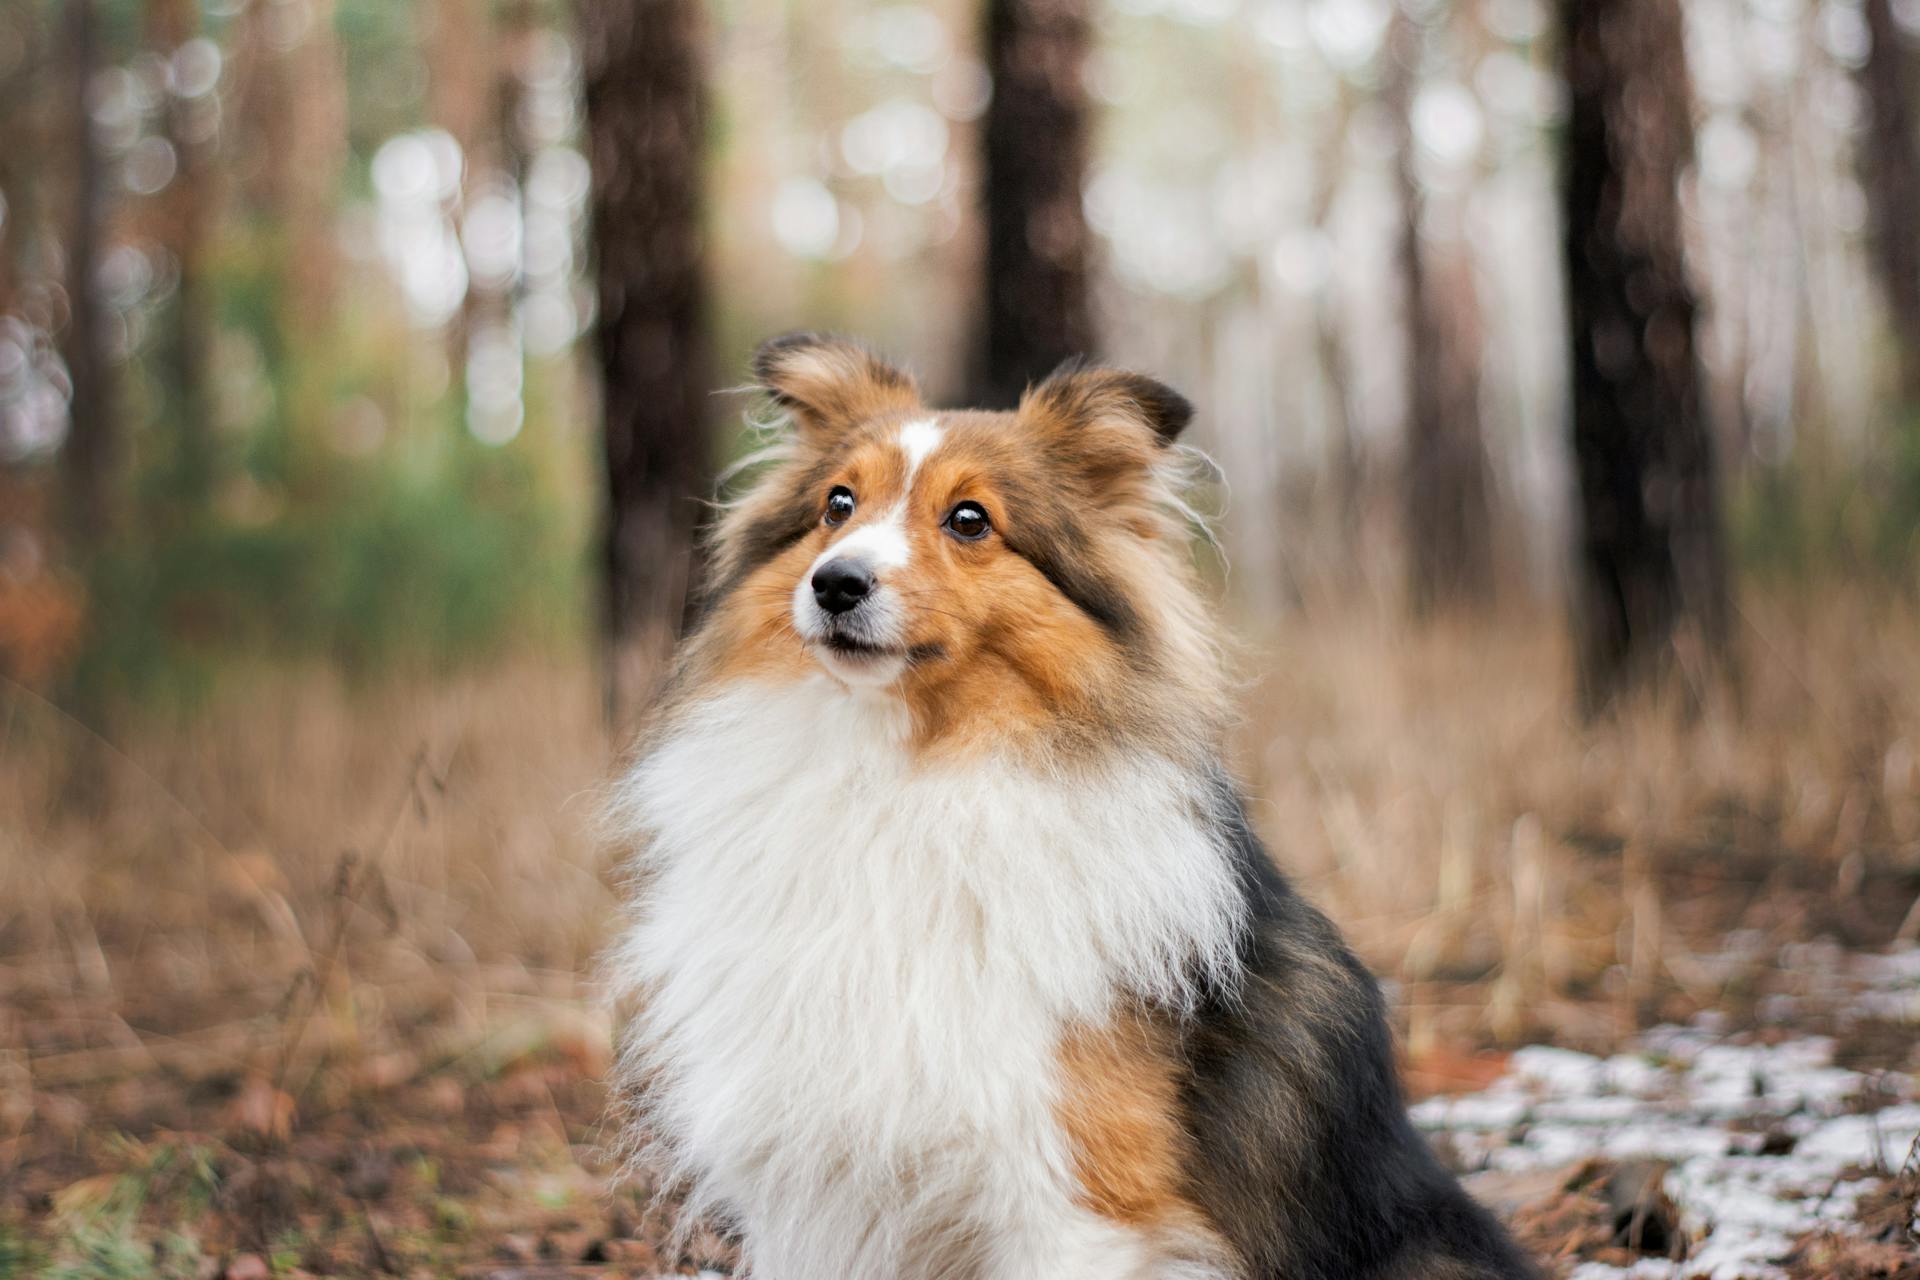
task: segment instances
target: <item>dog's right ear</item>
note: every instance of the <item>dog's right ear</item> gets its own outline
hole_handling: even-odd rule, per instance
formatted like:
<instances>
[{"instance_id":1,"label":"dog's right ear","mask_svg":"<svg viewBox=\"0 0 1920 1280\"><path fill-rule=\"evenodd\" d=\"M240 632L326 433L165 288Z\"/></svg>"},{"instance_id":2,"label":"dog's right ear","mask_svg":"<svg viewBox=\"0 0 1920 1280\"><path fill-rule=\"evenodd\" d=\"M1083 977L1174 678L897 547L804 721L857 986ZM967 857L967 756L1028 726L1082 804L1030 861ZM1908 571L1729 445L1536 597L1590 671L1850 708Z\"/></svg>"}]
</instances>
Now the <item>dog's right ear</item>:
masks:
<instances>
[{"instance_id":1,"label":"dog's right ear","mask_svg":"<svg viewBox=\"0 0 1920 1280\"><path fill-rule=\"evenodd\" d=\"M752 362L756 379L776 405L791 415L797 427L805 433L827 436L884 414L918 411L923 405L912 377L850 340L798 332L772 339L760 346Z\"/></svg>"}]
</instances>

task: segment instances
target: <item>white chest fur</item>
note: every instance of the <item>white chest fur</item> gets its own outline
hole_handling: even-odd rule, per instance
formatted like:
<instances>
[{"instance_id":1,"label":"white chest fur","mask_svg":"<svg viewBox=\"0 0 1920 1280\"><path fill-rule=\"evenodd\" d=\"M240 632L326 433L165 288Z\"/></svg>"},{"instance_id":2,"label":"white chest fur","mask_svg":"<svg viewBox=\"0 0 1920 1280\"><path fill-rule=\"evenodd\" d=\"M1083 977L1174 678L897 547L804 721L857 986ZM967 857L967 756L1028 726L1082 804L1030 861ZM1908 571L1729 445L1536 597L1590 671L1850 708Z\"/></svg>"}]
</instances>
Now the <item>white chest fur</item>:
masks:
<instances>
[{"instance_id":1,"label":"white chest fur","mask_svg":"<svg viewBox=\"0 0 1920 1280\"><path fill-rule=\"evenodd\" d=\"M1196 962L1226 965L1241 918L1229 867L1199 821L1202 788L1162 760L1129 758L1077 776L1042 776L1004 757L958 765L921 765L905 750L903 710L885 694L851 692L823 676L789 687L735 686L699 704L644 758L621 788L617 808L641 837L645 890L616 958L616 984L645 998L624 1069L647 1082L645 1118L660 1157L692 1186L697 1204L719 1208L742 1225L757 1277L1055 1276L1146 1274L1136 1246L1076 1207L1071 1159L1053 1118L1058 1089L1053 1053L1066 1023L1102 1021L1125 992L1176 998Z\"/></svg>"}]
</instances>

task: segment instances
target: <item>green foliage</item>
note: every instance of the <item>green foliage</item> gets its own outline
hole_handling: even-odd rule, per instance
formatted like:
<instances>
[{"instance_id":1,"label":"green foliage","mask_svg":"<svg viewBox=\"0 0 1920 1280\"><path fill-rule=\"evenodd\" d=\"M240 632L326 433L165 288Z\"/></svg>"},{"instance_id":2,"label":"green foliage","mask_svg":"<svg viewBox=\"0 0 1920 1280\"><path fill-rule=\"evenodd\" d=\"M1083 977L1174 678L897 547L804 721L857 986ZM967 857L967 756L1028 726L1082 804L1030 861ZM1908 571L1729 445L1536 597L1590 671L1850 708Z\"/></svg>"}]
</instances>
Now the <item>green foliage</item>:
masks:
<instances>
[{"instance_id":1,"label":"green foliage","mask_svg":"<svg viewBox=\"0 0 1920 1280\"><path fill-rule=\"evenodd\" d=\"M33 1273L37 1264L37 1255L30 1240L10 1224L0 1223L0 1280L11 1280L15 1277L23 1277Z\"/></svg>"},{"instance_id":2,"label":"green foliage","mask_svg":"<svg viewBox=\"0 0 1920 1280\"><path fill-rule=\"evenodd\" d=\"M433 1214L436 1228L441 1238L447 1240L456 1240L471 1232L474 1217L468 1207L457 1200L449 1197L442 1197L435 1200L433 1207Z\"/></svg>"},{"instance_id":3,"label":"green foliage","mask_svg":"<svg viewBox=\"0 0 1920 1280\"><path fill-rule=\"evenodd\" d=\"M1881 554L1910 574L1920 562L1920 405L1909 410L1901 430L1896 434L1887 500L1882 519Z\"/></svg>"},{"instance_id":4,"label":"green foliage","mask_svg":"<svg viewBox=\"0 0 1920 1280\"><path fill-rule=\"evenodd\" d=\"M239 658L328 661L361 678L401 663L443 668L492 652L515 637L554 641L571 635L584 609L577 533L525 451L493 450L450 434L443 447L411 463L383 459L339 466L319 492L296 500L263 490L247 477L228 486L253 495L258 510L224 515L219 507L178 523L150 522L151 536L123 542L96 556L87 574L93 624L73 677L86 696L96 701L194 701L209 689L218 668Z\"/></svg>"},{"instance_id":5,"label":"green foliage","mask_svg":"<svg viewBox=\"0 0 1920 1280\"><path fill-rule=\"evenodd\" d=\"M448 356L441 338L409 330L377 291L342 290L332 317L302 321L288 315L286 230L258 220L237 219L205 266L219 354L207 372L211 420L199 424L200 453L187 457L189 406L172 383L178 372L155 347L142 349L128 368L150 392L129 413L143 421L132 460L131 507L118 536L104 541L81 567L88 601L84 646L69 670L68 701L84 708L128 703L191 708L210 692L217 678L249 663L324 662L361 681L397 668L444 670L517 644L550 644L578 637L588 613L583 549L589 505L580 440L557 427L574 416L569 366L533 363L526 370L527 427L504 448L479 443L465 429L457 378L426 372Z\"/></svg>"},{"instance_id":6,"label":"green foliage","mask_svg":"<svg viewBox=\"0 0 1920 1280\"><path fill-rule=\"evenodd\" d=\"M207 1212L219 1180L205 1149L164 1145L149 1149L129 1143L124 1151L132 1166L91 1194L71 1197L59 1206L52 1260L41 1273L48 1280L195 1280L201 1272L202 1252L193 1235L177 1230L149 1230L146 1219L157 1217L169 1222L191 1221Z\"/></svg>"},{"instance_id":7,"label":"green foliage","mask_svg":"<svg viewBox=\"0 0 1920 1280\"><path fill-rule=\"evenodd\" d=\"M200 1255L197 1246L188 1237L176 1237L156 1247L138 1238L131 1221L115 1220L90 1220L76 1226L64 1240L58 1259L43 1272L45 1280L198 1280Z\"/></svg>"},{"instance_id":8,"label":"green foliage","mask_svg":"<svg viewBox=\"0 0 1920 1280\"><path fill-rule=\"evenodd\" d=\"M578 356L542 350L522 368L523 431L501 448L476 441L464 422L465 336L514 320L525 282L491 283L445 331L422 327L390 263L370 163L388 138L435 123L432 6L349 0L325 6L331 29L294 22L262 5L190 5L191 29L218 42L222 72L207 97L175 120L153 9L144 0L97 0L97 60L118 124L99 138L113 271L105 330L123 337L109 360L113 527L71 535L51 466L32 458L24 484L50 500L32 519L33 546L47 548L65 617L84 599L79 640L59 632L38 672L61 663L62 700L84 712L121 704L191 706L247 664L327 663L362 681L399 668L441 670L506 648L574 640L590 618L584 548L590 511L589 438L564 426L582 417ZM474 68L476 88L499 98L494 140L466 159L469 166L506 165L507 131L530 150L569 140L565 119L539 133L508 104L541 83L507 45L506 25L564 35L574 22L567 0L474 0L472 20L499 19L487 32L500 64ZM21 173L63 186L68 160L8 164L0 146L7 209L32 215L9 224L18 297L53 287L67 237L62 204L27 199ZM1 76L20 101L66 102L64 5L32 0L22 20L0 3L0 45L33 54ZM176 182L148 190L120 180L133 154L204 116L224 122L179 154ZM64 119L49 107L23 154L69 147ZM182 202L185 178L205 184L196 200ZM12 512L0 520L0 550L12 532Z\"/></svg>"},{"instance_id":9,"label":"green foliage","mask_svg":"<svg viewBox=\"0 0 1920 1280\"><path fill-rule=\"evenodd\" d=\"M1819 457L1799 456L1786 465L1756 470L1732 491L1729 523L1738 564L1764 577L1792 579L1837 572L1920 587L1920 412L1912 410L1889 434L1878 466L1825 465Z\"/></svg>"}]
</instances>

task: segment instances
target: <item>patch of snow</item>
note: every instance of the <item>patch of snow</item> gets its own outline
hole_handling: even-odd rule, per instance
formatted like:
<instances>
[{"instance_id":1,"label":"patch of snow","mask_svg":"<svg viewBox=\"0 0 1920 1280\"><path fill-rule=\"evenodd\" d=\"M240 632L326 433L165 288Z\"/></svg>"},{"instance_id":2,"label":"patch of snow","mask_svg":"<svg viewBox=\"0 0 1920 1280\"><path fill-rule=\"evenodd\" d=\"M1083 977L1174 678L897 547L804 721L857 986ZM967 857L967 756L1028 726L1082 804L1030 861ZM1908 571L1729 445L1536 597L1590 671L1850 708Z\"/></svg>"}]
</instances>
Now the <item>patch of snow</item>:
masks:
<instances>
[{"instance_id":1,"label":"patch of snow","mask_svg":"<svg viewBox=\"0 0 1920 1280\"><path fill-rule=\"evenodd\" d=\"M1855 1231L1860 1201L1920 1143L1920 1102L1911 1076L1867 1073L1835 1066L1833 1040L1816 1035L1765 1045L1727 1035L1707 1016L1689 1027L1659 1027L1640 1038L1636 1051L1606 1059L1542 1045L1515 1052L1508 1074L1478 1094L1427 1100L1412 1109L1416 1124L1444 1137L1466 1167L1515 1174L1570 1166L1590 1158L1662 1160L1670 1165L1662 1187L1677 1208L1692 1249L1682 1262L1646 1258L1626 1268L1588 1261L1571 1271L1572 1280L1777 1280L1797 1238L1812 1230ZM1920 947L1865 957L1816 943L1793 948L1781 961L1806 976L1811 999L1862 1017L1920 1023Z\"/></svg>"}]
</instances>

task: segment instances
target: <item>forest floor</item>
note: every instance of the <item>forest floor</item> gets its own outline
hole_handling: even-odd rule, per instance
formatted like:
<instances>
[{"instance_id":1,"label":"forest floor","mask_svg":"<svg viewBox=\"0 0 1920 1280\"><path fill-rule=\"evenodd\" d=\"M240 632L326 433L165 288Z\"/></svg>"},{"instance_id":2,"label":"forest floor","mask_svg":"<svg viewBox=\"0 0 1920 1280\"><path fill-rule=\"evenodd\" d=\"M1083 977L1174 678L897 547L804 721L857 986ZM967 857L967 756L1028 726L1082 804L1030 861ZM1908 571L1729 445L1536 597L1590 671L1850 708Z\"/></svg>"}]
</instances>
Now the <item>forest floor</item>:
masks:
<instances>
[{"instance_id":1,"label":"forest floor","mask_svg":"<svg viewBox=\"0 0 1920 1280\"><path fill-rule=\"evenodd\" d=\"M1912 1075L1915 1025L1920 1021L1920 950L1852 954L1830 944L1797 944L1783 953L1761 956L1757 937L1737 935L1714 961L1763 975L1754 1021L1741 1027L1712 1012L1685 1026L1656 1026L1605 1057L1542 1045L1513 1052L1493 1084L1475 1092L1430 1097L1414 1105L1414 1118L1480 1197L1503 1214L1529 1249L1575 1280L1679 1280L1684 1277L1862 1280L1866 1277L1920 1277L1920 1098Z\"/></svg>"},{"instance_id":2,"label":"forest floor","mask_svg":"<svg viewBox=\"0 0 1920 1280\"><path fill-rule=\"evenodd\" d=\"M591 680L577 667L531 665L375 694L277 676L202 718L127 728L107 750L26 694L0 704L0 1277L498 1276L502 1279L730 1273L734 1251L708 1230L670 1251L671 1206L612 1176L601 1127L610 1030L590 977L615 901L609 860L591 835L592 792L612 753ZM1659 717L1582 730L1564 719L1563 658L1527 628L1467 639L1319 629L1273 638L1286 660L1249 698L1251 724L1239 761L1281 858L1387 978L1418 1120L1480 1195L1562 1276L1919 1280L1920 953L1898 941L1920 892L1920 620L1812 607L1759 615L1777 671L1755 662L1741 716Z\"/></svg>"},{"instance_id":3,"label":"forest floor","mask_svg":"<svg viewBox=\"0 0 1920 1280\"><path fill-rule=\"evenodd\" d=\"M709 1231L670 1251L671 1206L654 1206L645 1186L616 1183L602 1145L604 1029L532 989L479 1041L453 1051L444 1019L412 1009L419 1047L358 1053L348 1045L280 1061L281 1074L249 1068L229 1007L246 993L217 993L195 1017L174 1009L171 1035L153 1031L158 1009L126 1010L123 995L96 1004L36 988L33 965L0 965L13 1064L0 1126L0 1275L79 1277L464 1276L505 1279L730 1274L734 1251ZM1747 1003L1634 1035L1606 1056L1541 1045L1505 1052L1460 1045L1408 1062L1417 1120L1477 1193L1509 1220L1528 1248L1573 1280L1789 1277L1793 1280L1920 1279L1920 1096L1915 1087L1915 1027L1920 1025L1920 949L1856 953L1829 942L1771 948L1755 933L1736 933L1707 963L1739 969ZM112 1025L121 1044L75 1052L58 1047Z\"/></svg>"}]
</instances>

